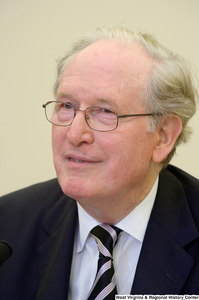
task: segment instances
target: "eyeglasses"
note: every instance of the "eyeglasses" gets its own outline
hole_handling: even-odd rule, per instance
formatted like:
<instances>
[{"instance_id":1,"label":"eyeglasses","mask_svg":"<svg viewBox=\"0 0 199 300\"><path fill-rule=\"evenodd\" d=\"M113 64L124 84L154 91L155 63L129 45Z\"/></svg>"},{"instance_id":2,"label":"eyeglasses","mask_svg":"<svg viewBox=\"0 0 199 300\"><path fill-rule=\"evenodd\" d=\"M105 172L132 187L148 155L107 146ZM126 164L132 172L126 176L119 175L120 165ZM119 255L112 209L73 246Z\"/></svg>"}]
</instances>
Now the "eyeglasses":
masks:
<instances>
[{"instance_id":1,"label":"eyeglasses","mask_svg":"<svg viewBox=\"0 0 199 300\"><path fill-rule=\"evenodd\" d=\"M84 110L80 110L75 108L71 103L67 102L54 101L50 101L43 105L43 108L45 108L45 114L48 121L53 124L59 126L70 126L72 123L78 111L84 112L85 116L85 120L88 126L92 129L97 131L106 132L115 130L118 126L118 119L122 118L133 117L149 116L153 116L162 115L157 113L137 114L131 114L119 115L113 110L103 107L97 106L89 107Z\"/></svg>"}]
</instances>

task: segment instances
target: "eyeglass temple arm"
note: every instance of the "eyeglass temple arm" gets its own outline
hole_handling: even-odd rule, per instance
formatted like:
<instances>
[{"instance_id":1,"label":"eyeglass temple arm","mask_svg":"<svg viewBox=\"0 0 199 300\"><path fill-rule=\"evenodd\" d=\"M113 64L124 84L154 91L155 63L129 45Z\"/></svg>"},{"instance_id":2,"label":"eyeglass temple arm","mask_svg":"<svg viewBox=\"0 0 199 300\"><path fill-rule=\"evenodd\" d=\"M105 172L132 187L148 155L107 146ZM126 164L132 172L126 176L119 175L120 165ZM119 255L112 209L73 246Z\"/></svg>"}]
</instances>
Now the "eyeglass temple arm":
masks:
<instances>
[{"instance_id":1,"label":"eyeglass temple arm","mask_svg":"<svg viewBox=\"0 0 199 300\"><path fill-rule=\"evenodd\" d=\"M117 115L118 118L132 117L141 116L162 116L162 114L160 113L150 113L146 114L133 114L121 115Z\"/></svg>"}]
</instances>

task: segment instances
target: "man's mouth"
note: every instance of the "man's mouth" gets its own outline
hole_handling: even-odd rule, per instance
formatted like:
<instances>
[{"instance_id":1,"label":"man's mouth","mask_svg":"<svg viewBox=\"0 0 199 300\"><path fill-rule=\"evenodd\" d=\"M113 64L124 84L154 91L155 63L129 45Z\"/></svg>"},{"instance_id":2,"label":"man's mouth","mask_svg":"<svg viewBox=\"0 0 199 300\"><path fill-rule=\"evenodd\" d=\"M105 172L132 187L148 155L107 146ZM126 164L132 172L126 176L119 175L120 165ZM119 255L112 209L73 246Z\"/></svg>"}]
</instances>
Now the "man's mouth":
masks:
<instances>
[{"instance_id":1,"label":"man's mouth","mask_svg":"<svg viewBox=\"0 0 199 300\"><path fill-rule=\"evenodd\" d=\"M84 155L79 156L81 155L77 156L79 155L68 154L67 156L66 154L66 159L68 160L69 164L70 162L76 164L74 163L81 164L95 164L100 162L101 161L91 158L93 159L86 157L82 156Z\"/></svg>"},{"instance_id":2,"label":"man's mouth","mask_svg":"<svg viewBox=\"0 0 199 300\"><path fill-rule=\"evenodd\" d=\"M71 160L78 163L83 163L88 161L76 159L71 157L69 157L69 160Z\"/></svg>"}]
</instances>

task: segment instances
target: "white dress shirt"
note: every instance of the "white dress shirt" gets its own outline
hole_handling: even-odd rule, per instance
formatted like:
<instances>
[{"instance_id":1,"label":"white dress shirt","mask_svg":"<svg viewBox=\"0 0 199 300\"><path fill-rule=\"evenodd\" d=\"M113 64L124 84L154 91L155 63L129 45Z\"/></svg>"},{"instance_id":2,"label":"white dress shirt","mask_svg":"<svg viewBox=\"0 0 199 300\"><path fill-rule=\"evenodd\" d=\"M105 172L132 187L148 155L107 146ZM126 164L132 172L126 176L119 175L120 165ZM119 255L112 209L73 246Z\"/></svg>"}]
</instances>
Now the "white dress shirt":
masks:
<instances>
[{"instance_id":1,"label":"white dress shirt","mask_svg":"<svg viewBox=\"0 0 199 300\"><path fill-rule=\"evenodd\" d=\"M158 177L148 196L129 214L125 218L114 225L123 230L113 251L114 267L116 275L118 294L125 295L130 294L137 264L141 249L146 229L157 192L158 182ZM69 300L85 300L91 288L97 272L97 265L99 253L97 245L93 237L90 233L90 230L101 223L98 222L85 212L83 208L78 203L78 211L79 225L77 229L73 255L73 259L71 271L70 282Z\"/></svg>"}]
</instances>

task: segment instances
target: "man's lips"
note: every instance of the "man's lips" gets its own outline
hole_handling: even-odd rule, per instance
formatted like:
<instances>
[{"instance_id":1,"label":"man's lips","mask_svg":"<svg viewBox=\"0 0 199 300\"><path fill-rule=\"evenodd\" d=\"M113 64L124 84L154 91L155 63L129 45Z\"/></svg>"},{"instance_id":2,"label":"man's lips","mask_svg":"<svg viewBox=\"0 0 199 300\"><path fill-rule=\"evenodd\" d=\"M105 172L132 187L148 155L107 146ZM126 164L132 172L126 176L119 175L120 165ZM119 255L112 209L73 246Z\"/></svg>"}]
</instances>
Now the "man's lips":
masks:
<instances>
[{"instance_id":1,"label":"man's lips","mask_svg":"<svg viewBox=\"0 0 199 300\"><path fill-rule=\"evenodd\" d=\"M70 157L69 156L69 160L71 160L78 163L83 163L87 161L83 160L80 160Z\"/></svg>"},{"instance_id":2,"label":"man's lips","mask_svg":"<svg viewBox=\"0 0 199 300\"><path fill-rule=\"evenodd\" d=\"M85 160L76 159L72 157L69 157L68 160L73 162L80 163L91 163L91 161Z\"/></svg>"},{"instance_id":3,"label":"man's lips","mask_svg":"<svg viewBox=\"0 0 199 300\"><path fill-rule=\"evenodd\" d=\"M101 162L99 160L91 159L86 157L78 156L70 154L68 155L66 155L66 159L70 162L81 163L81 164L86 163L97 163Z\"/></svg>"}]
</instances>

